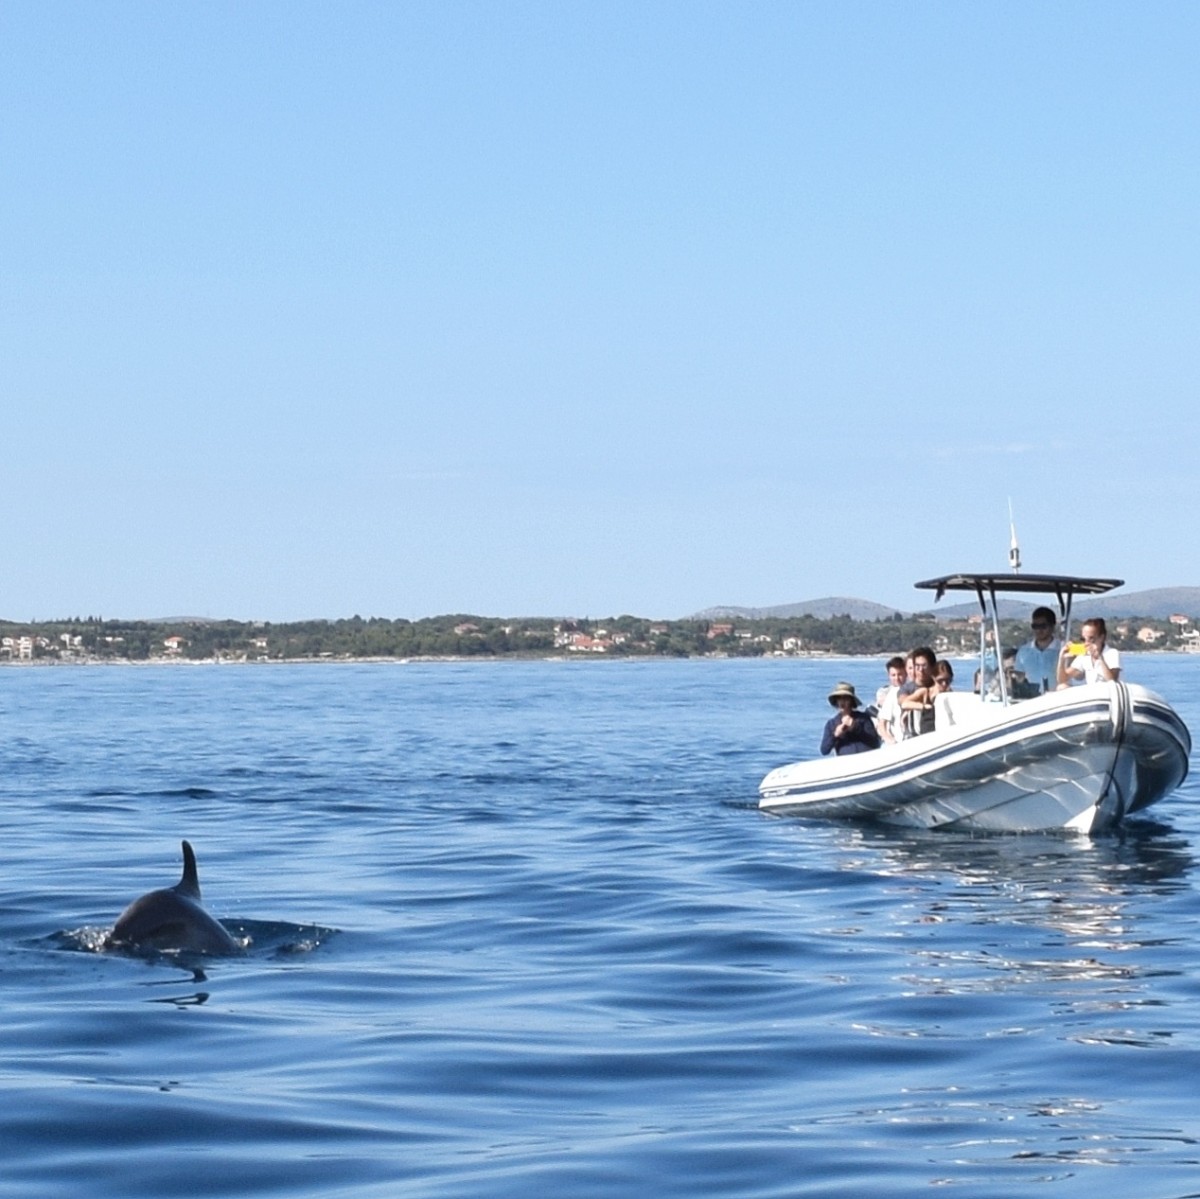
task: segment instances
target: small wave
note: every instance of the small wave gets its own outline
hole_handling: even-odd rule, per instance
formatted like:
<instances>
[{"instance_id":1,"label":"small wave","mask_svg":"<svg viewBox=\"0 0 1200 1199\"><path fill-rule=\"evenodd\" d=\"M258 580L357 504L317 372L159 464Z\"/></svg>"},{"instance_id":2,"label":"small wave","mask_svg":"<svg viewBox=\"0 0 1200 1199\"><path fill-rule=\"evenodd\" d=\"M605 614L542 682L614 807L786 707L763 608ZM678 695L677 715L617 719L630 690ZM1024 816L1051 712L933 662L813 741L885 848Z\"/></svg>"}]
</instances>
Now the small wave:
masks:
<instances>
[{"instance_id":1,"label":"small wave","mask_svg":"<svg viewBox=\"0 0 1200 1199\"><path fill-rule=\"evenodd\" d=\"M216 798L220 793L209 788L196 786L149 790L133 790L115 787L92 788L84 792L85 796L92 798L192 798L199 799Z\"/></svg>"},{"instance_id":2,"label":"small wave","mask_svg":"<svg viewBox=\"0 0 1200 1199\"><path fill-rule=\"evenodd\" d=\"M314 952L340 934L341 930L314 924L298 924L280 921L234 920L220 921L234 938L243 944L248 953L273 957L294 957Z\"/></svg>"},{"instance_id":3,"label":"small wave","mask_svg":"<svg viewBox=\"0 0 1200 1199\"><path fill-rule=\"evenodd\" d=\"M338 934L341 930L312 924L298 924L276 921L226 920L221 922L249 957L290 958L315 952ZM132 946L113 946L109 940L111 929L105 926L85 926L75 929L57 931L36 942L61 951L100 954L112 953L153 961L166 961L174 963L219 960L193 952Z\"/></svg>"}]
</instances>

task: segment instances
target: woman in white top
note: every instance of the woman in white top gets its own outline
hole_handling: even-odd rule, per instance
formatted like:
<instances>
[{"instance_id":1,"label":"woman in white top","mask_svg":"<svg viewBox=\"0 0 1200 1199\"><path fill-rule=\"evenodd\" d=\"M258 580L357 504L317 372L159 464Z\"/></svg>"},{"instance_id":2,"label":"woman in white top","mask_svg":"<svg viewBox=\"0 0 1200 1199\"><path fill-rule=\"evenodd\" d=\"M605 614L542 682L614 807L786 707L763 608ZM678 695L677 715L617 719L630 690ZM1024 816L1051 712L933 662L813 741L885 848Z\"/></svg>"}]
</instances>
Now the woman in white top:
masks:
<instances>
[{"instance_id":1,"label":"woman in white top","mask_svg":"<svg viewBox=\"0 0 1200 1199\"><path fill-rule=\"evenodd\" d=\"M1106 646L1106 626L1103 618L1091 618L1082 625L1081 633L1085 647L1085 652L1074 657L1068 662L1071 652L1069 646L1064 645L1060 653L1057 672L1059 689L1068 686L1073 682L1082 681L1087 684L1103 681L1118 681L1121 673L1120 652Z\"/></svg>"}]
</instances>

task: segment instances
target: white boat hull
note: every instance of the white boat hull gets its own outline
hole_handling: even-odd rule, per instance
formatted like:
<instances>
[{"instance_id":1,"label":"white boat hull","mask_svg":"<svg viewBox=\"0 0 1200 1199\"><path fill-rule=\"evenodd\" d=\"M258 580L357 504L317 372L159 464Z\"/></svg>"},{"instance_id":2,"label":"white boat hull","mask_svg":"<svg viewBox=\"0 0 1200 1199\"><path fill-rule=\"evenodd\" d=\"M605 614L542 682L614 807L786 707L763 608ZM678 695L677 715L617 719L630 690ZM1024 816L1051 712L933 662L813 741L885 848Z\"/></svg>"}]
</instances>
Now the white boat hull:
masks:
<instances>
[{"instance_id":1,"label":"white boat hull","mask_svg":"<svg viewBox=\"0 0 1200 1199\"><path fill-rule=\"evenodd\" d=\"M1186 777L1191 742L1187 727L1164 699L1143 687L1118 682L1076 687L1012 705L978 704L963 723L874 751L791 764L771 771L760 784L760 809L772 813L828 819L863 819L922 828L947 827L1009 832L1066 829L1098 832L1171 793Z\"/></svg>"}]
</instances>

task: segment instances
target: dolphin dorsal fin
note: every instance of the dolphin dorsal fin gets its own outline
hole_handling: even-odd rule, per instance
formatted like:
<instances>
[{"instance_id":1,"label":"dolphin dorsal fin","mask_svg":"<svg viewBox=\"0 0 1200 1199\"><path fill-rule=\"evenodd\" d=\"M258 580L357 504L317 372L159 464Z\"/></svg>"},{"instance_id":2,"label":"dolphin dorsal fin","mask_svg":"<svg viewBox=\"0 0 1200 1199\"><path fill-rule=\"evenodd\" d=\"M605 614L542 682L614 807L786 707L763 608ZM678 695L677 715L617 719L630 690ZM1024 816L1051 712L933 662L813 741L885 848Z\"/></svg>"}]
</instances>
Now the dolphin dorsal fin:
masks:
<instances>
[{"instance_id":1,"label":"dolphin dorsal fin","mask_svg":"<svg viewBox=\"0 0 1200 1199\"><path fill-rule=\"evenodd\" d=\"M182 847L184 862L183 874L181 880L173 889L178 893L193 899L199 902L201 897L195 855L192 847L187 840L182 840Z\"/></svg>"}]
</instances>

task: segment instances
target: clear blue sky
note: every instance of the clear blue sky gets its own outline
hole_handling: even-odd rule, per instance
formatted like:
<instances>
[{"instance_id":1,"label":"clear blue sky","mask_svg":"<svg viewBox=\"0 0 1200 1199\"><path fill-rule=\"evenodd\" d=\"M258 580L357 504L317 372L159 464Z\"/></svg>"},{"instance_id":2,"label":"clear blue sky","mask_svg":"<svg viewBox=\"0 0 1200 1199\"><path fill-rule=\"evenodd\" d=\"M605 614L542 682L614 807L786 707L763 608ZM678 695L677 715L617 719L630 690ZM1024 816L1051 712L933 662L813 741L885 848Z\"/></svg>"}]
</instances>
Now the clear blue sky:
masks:
<instances>
[{"instance_id":1,"label":"clear blue sky","mask_svg":"<svg viewBox=\"0 0 1200 1199\"><path fill-rule=\"evenodd\" d=\"M1028 569L1120 575L1131 588L1200 583L1200 537L1195 536L1200 256L1200 4L1070 3L111 3L0 2L2 202L0 206L1 616L416 617L441 613L681 616L713 604L765 605L839 594L914 607L916 578L1005 565L1011 496Z\"/></svg>"}]
</instances>

